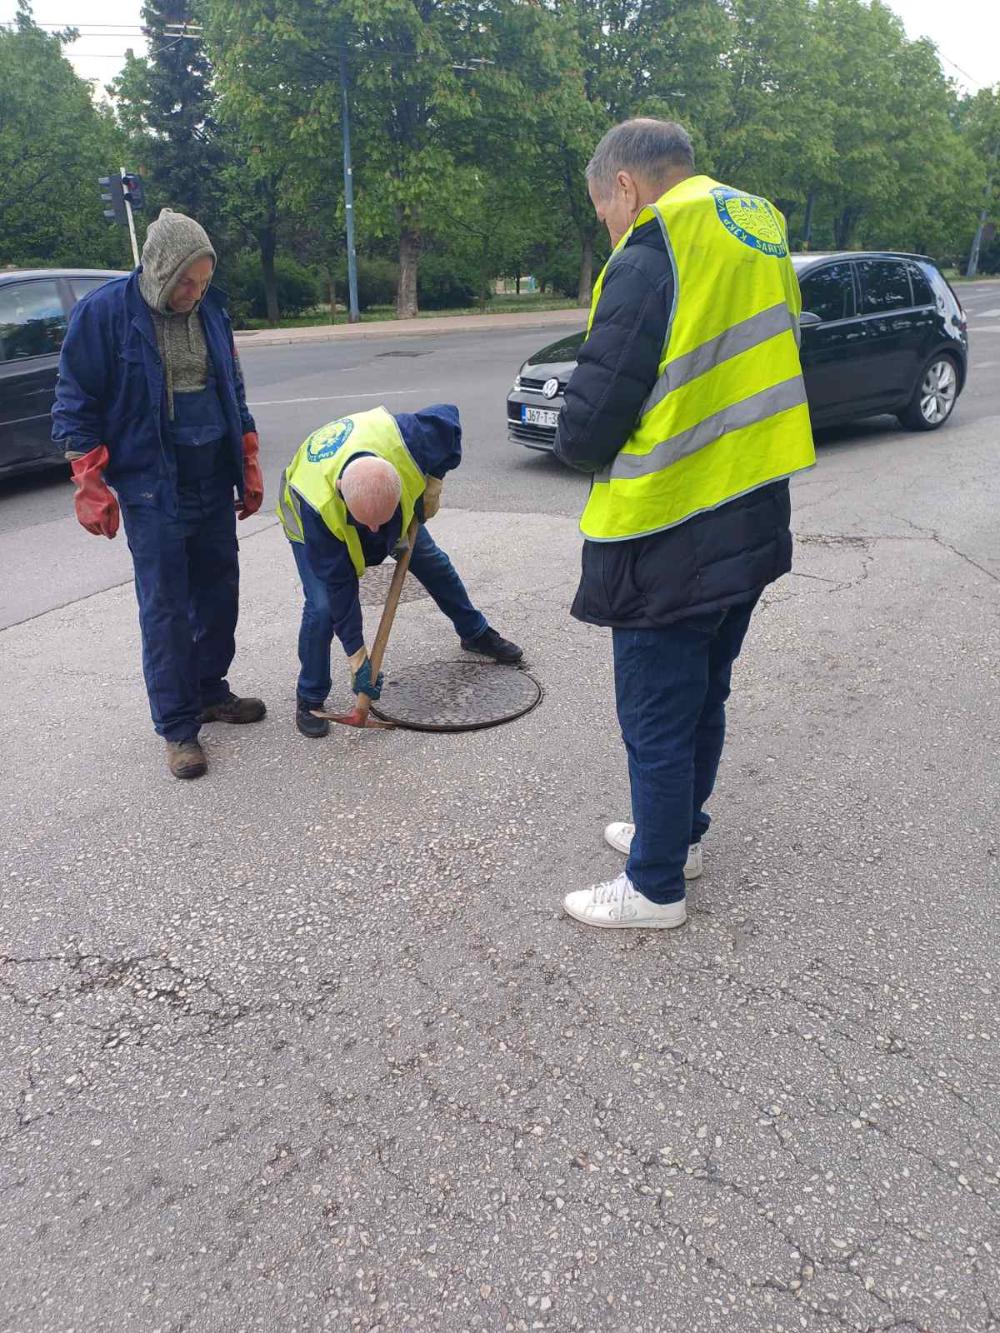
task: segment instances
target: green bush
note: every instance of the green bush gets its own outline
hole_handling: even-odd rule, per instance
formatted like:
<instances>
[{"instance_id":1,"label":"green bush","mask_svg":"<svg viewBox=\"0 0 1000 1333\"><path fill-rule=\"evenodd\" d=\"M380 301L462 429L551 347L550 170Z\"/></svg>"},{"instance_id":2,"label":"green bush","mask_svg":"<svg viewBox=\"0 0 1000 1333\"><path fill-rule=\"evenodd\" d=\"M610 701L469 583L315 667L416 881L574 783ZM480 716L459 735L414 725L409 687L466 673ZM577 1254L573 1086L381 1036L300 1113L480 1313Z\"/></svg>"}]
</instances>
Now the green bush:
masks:
<instances>
[{"instance_id":1,"label":"green bush","mask_svg":"<svg viewBox=\"0 0 1000 1333\"><path fill-rule=\"evenodd\" d=\"M480 298L480 287L476 273L444 256L431 253L422 255L419 260L417 283L419 308L426 310L455 309L477 305Z\"/></svg>"},{"instance_id":2,"label":"green bush","mask_svg":"<svg viewBox=\"0 0 1000 1333\"><path fill-rule=\"evenodd\" d=\"M1000 273L1000 235L995 235L990 243L982 246L980 253L978 270L980 274L993 275ZM964 261L960 270L963 274L965 270Z\"/></svg>"},{"instance_id":3,"label":"green bush","mask_svg":"<svg viewBox=\"0 0 1000 1333\"><path fill-rule=\"evenodd\" d=\"M228 294L230 307L233 317L238 320L249 317L264 319L267 314L262 267L258 255L244 254L219 266L218 281ZM279 256L275 262L275 273L279 314L283 317L298 315L316 305L321 299L321 285L316 274L290 257Z\"/></svg>"},{"instance_id":4,"label":"green bush","mask_svg":"<svg viewBox=\"0 0 1000 1333\"><path fill-rule=\"evenodd\" d=\"M533 274L541 285L552 288L559 295L572 299L577 297L580 269L580 248L577 242L554 251L538 256L532 270ZM598 270L598 265L595 260L595 277Z\"/></svg>"},{"instance_id":5,"label":"green bush","mask_svg":"<svg viewBox=\"0 0 1000 1333\"><path fill-rule=\"evenodd\" d=\"M358 301L360 310L367 310L374 306L391 305L395 302L398 277L398 266L391 261L383 258L358 257ZM339 304L348 306L347 266L345 257L335 267L336 296Z\"/></svg>"}]
</instances>

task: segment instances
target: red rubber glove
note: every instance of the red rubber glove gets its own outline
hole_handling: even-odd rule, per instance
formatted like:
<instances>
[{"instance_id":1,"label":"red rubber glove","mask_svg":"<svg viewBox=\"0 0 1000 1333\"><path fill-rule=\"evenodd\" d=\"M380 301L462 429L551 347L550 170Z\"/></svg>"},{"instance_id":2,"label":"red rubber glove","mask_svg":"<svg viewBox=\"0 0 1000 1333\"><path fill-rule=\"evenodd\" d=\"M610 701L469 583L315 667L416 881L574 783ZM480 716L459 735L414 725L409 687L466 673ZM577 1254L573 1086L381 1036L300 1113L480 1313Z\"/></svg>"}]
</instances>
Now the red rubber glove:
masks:
<instances>
[{"instance_id":1,"label":"red rubber glove","mask_svg":"<svg viewBox=\"0 0 1000 1333\"><path fill-rule=\"evenodd\" d=\"M256 513L262 506L264 495L264 482L259 460L259 440L256 432L249 432L242 437L244 460L244 492L242 501L237 500L236 507L239 519L244 519Z\"/></svg>"},{"instance_id":2,"label":"red rubber glove","mask_svg":"<svg viewBox=\"0 0 1000 1333\"><path fill-rule=\"evenodd\" d=\"M103 471L109 461L109 451L105 445L99 445L84 455L70 461L73 479L77 489L74 499L75 510L79 522L90 533L113 539L118 531L120 519L120 508L116 498L103 479Z\"/></svg>"}]
</instances>

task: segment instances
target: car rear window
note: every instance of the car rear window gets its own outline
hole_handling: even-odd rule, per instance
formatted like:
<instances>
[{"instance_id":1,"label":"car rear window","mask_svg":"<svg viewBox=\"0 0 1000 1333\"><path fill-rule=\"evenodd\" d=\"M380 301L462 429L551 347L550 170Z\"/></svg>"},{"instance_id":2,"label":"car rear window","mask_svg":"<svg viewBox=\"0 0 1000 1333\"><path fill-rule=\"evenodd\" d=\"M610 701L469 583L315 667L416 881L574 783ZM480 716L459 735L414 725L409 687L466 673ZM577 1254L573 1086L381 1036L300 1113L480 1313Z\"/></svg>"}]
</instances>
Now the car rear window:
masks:
<instances>
[{"instance_id":1,"label":"car rear window","mask_svg":"<svg viewBox=\"0 0 1000 1333\"><path fill-rule=\"evenodd\" d=\"M111 280L106 277L71 277L70 282L75 300L78 301L84 296Z\"/></svg>"},{"instance_id":2,"label":"car rear window","mask_svg":"<svg viewBox=\"0 0 1000 1333\"><path fill-rule=\"evenodd\" d=\"M803 278L801 284L801 291L804 310L816 315L824 322L850 318L856 313L853 279L850 262L839 262L827 266Z\"/></svg>"},{"instance_id":3,"label":"car rear window","mask_svg":"<svg viewBox=\"0 0 1000 1333\"><path fill-rule=\"evenodd\" d=\"M911 263L907 266L911 283L914 306L932 305L936 303L928 278L917 264Z\"/></svg>"},{"instance_id":4,"label":"car rear window","mask_svg":"<svg viewBox=\"0 0 1000 1333\"><path fill-rule=\"evenodd\" d=\"M862 296L862 313L867 314L877 314L910 307L913 303L906 265L901 261L865 259L858 262Z\"/></svg>"},{"instance_id":5,"label":"car rear window","mask_svg":"<svg viewBox=\"0 0 1000 1333\"><path fill-rule=\"evenodd\" d=\"M58 352L64 337L67 323L57 281L44 279L0 285L0 361L15 361Z\"/></svg>"}]
</instances>

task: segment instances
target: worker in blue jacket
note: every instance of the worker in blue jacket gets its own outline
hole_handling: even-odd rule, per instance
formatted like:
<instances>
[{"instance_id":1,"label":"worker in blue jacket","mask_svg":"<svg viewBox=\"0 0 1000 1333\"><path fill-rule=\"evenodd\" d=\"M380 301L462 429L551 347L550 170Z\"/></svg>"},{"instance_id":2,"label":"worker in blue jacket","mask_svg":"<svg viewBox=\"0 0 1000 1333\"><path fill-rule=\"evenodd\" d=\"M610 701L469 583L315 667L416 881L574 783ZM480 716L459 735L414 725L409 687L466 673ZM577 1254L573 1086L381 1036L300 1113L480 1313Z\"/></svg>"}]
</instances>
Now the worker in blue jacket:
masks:
<instances>
[{"instance_id":1,"label":"worker in blue jacket","mask_svg":"<svg viewBox=\"0 0 1000 1333\"><path fill-rule=\"evenodd\" d=\"M260 699L237 697L226 680L235 652L239 574L235 520L256 513L264 499L258 439L247 405L229 319L220 296L209 288L216 257L206 232L193 219L165 209L148 230L140 267L128 277L112 280L81 300L72 314L61 354L53 418L53 438L66 452L76 485L75 508L79 522L92 534L114 538L122 515L133 563L142 637L144 675L155 729L166 740L168 765L175 778L196 778L207 770L198 730L204 722L250 723L262 719L266 708Z\"/></svg>"},{"instance_id":2,"label":"worker in blue jacket","mask_svg":"<svg viewBox=\"0 0 1000 1333\"><path fill-rule=\"evenodd\" d=\"M318 429L303 443L282 478L277 509L293 551L304 592L304 604L298 645L300 668L297 691L296 726L303 735L318 739L329 732L329 721L319 716L331 686L330 653L334 635L340 640L350 668L352 689L377 700L382 687L382 673L373 681L363 631L358 579L367 567L378 565L396 551L414 516L426 522L438 511L444 475L458 466L461 459L461 426L455 405L435 405L415 413L390 414L383 406L342 418ZM417 531L409 569L452 623L464 649L510 665L520 660L523 649L502 637L473 604L450 560L422 524Z\"/></svg>"}]
</instances>

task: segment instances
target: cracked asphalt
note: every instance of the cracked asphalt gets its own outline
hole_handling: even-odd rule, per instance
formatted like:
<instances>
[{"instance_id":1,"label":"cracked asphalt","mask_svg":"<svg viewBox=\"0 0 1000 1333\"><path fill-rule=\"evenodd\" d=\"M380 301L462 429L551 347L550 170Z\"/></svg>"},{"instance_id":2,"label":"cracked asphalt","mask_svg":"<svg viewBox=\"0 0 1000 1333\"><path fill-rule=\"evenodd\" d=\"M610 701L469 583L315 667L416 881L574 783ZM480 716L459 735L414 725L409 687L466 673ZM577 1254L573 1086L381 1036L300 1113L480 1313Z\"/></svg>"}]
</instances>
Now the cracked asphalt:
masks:
<instances>
[{"instance_id":1,"label":"cracked asphalt","mask_svg":"<svg viewBox=\"0 0 1000 1333\"><path fill-rule=\"evenodd\" d=\"M983 1333L1000 1328L1000 1058L997 1043L999 865L1000 285L962 289L973 327L974 377L948 428L924 438L883 419L825 435L817 469L795 482L796 570L767 592L738 666L704 878L692 888L689 926L667 934L589 932L559 916L561 894L619 870L600 830L627 813L627 780L613 709L609 637L568 618L579 558L580 480L503 440L502 397L511 373L543 335L499 333L399 340L404 381L374 347L261 348L244 356L272 478L304 431L352 404L300 400L385 389L392 406L453 398L467 423L466 460L433 527L493 623L520 642L546 695L528 716L496 730L447 736L340 730L316 744L292 728L297 594L286 543L268 515L243 526L243 606L233 684L268 700L268 718L256 728L206 728L210 775L194 784L172 782L148 724L125 551L77 532L61 477L0 488L4 778L0 798L0 1329L14 1333L236 1333L245 1330L595 1330L682 1333ZM410 587L390 644L389 670L462 655L435 607ZM366 616L376 619L387 576L366 583Z\"/></svg>"}]
</instances>

